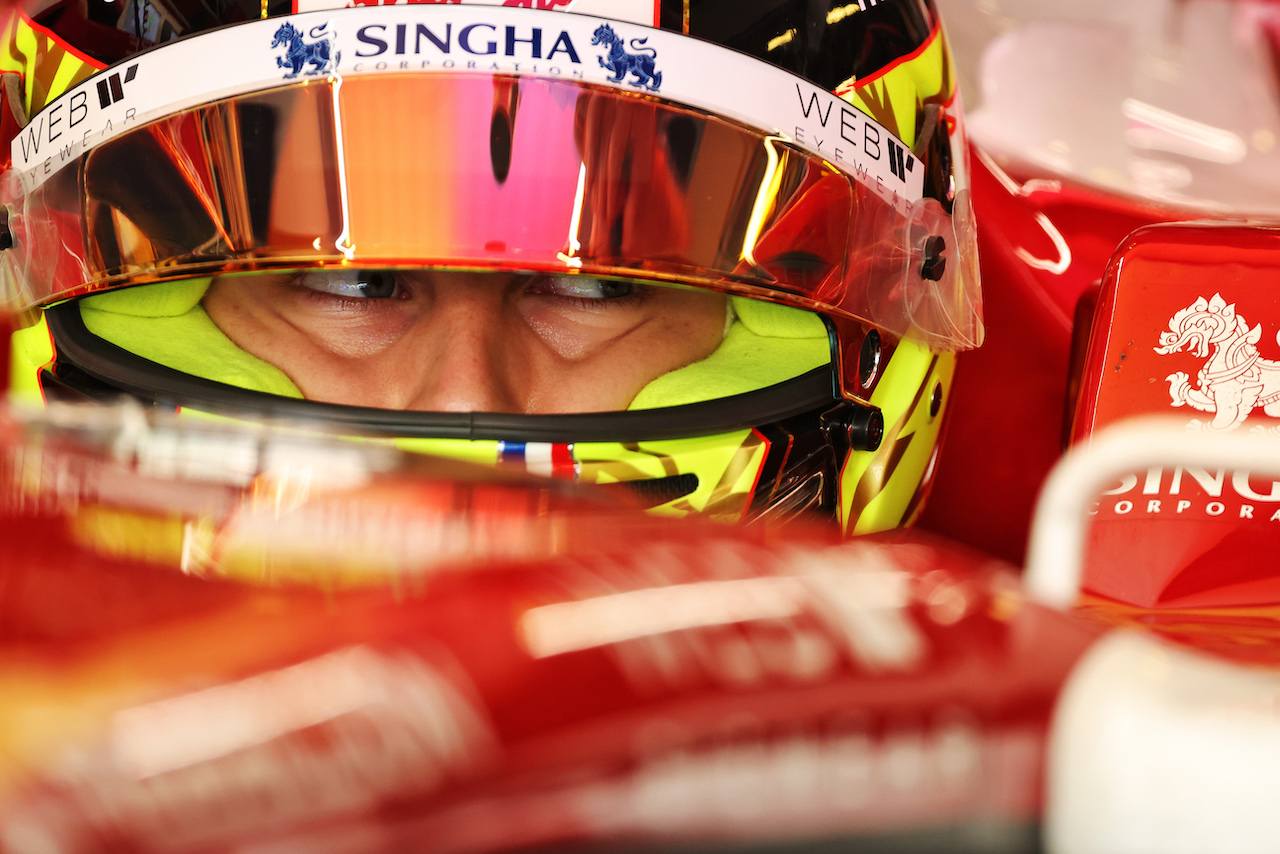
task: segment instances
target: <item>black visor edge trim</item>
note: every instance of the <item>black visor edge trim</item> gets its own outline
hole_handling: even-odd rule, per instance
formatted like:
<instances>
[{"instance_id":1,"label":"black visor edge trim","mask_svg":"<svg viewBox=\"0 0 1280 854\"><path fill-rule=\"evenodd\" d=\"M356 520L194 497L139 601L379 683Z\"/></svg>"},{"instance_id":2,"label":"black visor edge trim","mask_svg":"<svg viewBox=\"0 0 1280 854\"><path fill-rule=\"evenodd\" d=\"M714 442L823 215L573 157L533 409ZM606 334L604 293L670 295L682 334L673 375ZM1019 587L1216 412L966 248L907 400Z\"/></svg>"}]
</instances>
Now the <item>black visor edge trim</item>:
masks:
<instances>
[{"instance_id":1,"label":"black visor edge trim","mask_svg":"<svg viewBox=\"0 0 1280 854\"><path fill-rule=\"evenodd\" d=\"M208 411L222 415L291 422L321 422L343 434L388 437L556 442L635 442L696 437L749 429L828 406L838 397L831 367L820 367L768 388L715 400L659 409L600 413L540 415L477 412L467 413L430 413L378 409L287 398L204 379L152 362L93 334L86 328L75 300L44 311L60 362L69 364L92 379L147 402Z\"/></svg>"}]
</instances>

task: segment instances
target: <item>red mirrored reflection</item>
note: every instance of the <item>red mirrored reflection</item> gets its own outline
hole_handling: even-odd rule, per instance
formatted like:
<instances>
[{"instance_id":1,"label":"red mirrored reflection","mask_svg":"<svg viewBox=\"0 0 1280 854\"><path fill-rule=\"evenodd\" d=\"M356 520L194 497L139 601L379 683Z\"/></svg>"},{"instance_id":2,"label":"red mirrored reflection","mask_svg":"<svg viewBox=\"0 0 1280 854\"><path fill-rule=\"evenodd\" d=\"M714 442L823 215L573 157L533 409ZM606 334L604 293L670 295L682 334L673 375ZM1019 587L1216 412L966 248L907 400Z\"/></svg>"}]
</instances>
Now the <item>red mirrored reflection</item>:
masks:
<instances>
[{"instance_id":1,"label":"red mirrored reflection","mask_svg":"<svg viewBox=\"0 0 1280 854\"><path fill-rule=\"evenodd\" d=\"M590 273L692 283L745 294L800 299L903 335L914 327L953 346L972 346L980 312L971 283L948 273L939 284L907 276L915 248L911 221L873 189L786 142L688 108L569 81L478 75L374 75L285 87L198 107L106 141L30 190L14 223L30 303L108 286L230 271L309 265L431 265L459 268ZM951 234L949 216L934 210L918 227Z\"/></svg>"},{"instance_id":2,"label":"red mirrored reflection","mask_svg":"<svg viewBox=\"0 0 1280 854\"><path fill-rule=\"evenodd\" d=\"M1280 433L1280 292L1274 287L1280 266L1280 235L1269 229L1199 225L1150 227L1137 232L1123 245L1105 280L1093 328L1074 431L1076 441L1086 441L1092 432L1128 417L1157 414L1185 419L1188 431ZM1084 580L1087 592L1145 608L1188 608L1259 605L1280 601L1280 571L1274 558L1280 545L1280 482L1245 471L1179 467L1133 472L1099 497Z\"/></svg>"}]
</instances>

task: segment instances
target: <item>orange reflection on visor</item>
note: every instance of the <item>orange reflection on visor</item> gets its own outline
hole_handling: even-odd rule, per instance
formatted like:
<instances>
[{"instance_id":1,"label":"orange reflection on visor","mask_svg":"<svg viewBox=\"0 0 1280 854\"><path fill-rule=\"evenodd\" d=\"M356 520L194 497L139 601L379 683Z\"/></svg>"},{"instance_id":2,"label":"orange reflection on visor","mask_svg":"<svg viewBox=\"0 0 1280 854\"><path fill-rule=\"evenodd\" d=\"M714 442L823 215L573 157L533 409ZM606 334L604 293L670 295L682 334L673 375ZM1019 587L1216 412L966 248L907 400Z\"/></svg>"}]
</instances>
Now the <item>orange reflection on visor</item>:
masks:
<instances>
[{"instance_id":1,"label":"orange reflection on visor","mask_svg":"<svg viewBox=\"0 0 1280 854\"><path fill-rule=\"evenodd\" d=\"M788 303L860 320L945 347L972 346L981 335L973 283L953 269L941 280L920 277L921 244L939 229L956 245L950 218L933 199L900 208L828 162L776 137L660 99L567 80L479 74L409 73L310 81L196 107L103 142L31 192L15 220L27 304L35 304L109 287L225 272L335 265L568 272L682 283Z\"/></svg>"}]
</instances>

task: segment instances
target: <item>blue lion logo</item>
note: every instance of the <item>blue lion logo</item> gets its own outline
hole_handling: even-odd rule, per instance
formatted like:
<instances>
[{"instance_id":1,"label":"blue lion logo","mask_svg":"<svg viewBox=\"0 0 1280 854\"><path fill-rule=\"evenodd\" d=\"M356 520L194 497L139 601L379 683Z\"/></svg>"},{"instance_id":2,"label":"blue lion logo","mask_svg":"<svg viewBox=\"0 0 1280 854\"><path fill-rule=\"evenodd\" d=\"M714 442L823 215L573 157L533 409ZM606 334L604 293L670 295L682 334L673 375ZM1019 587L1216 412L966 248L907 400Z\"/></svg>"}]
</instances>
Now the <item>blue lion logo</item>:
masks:
<instances>
[{"instance_id":1,"label":"blue lion logo","mask_svg":"<svg viewBox=\"0 0 1280 854\"><path fill-rule=\"evenodd\" d=\"M309 44L303 41L303 32L287 21L276 30L270 49L286 46L285 56L277 58L277 67L290 69L289 73L284 75L284 79L292 79L302 73L308 76L330 73L340 60L340 53L332 50L335 39L334 33L326 30L328 23L312 29L309 37L320 40ZM309 65L315 66L304 71L304 66Z\"/></svg>"},{"instance_id":2,"label":"blue lion logo","mask_svg":"<svg viewBox=\"0 0 1280 854\"><path fill-rule=\"evenodd\" d=\"M634 53L628 53L624 46L623 39L607 24L601 24L594 32L591 42L592 46L606 45L609 51L607 57L597 57L600 65L612 72L611 82L620 82L629 74L633 74L636 79L627 83L633 86L643 86L652 92L658 90L662 81L662 72L655 72L656 49L644 46L647 38L631 39L631 47Z\"/></svg>"}]
</instances>

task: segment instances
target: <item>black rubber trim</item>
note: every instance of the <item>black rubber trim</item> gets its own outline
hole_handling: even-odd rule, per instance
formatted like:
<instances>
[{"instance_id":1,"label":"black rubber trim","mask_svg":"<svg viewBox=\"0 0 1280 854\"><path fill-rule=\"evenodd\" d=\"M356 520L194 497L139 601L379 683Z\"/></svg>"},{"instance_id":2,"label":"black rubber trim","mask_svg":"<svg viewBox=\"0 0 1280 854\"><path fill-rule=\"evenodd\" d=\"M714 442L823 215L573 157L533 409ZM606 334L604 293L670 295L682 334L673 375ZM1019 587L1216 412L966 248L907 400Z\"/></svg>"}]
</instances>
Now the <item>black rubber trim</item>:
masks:
<instances>
[{"instance_id":1,"label":"black rubber trim","mask_svg":"<svg viewBox=\"0 0 1280 854\"><path fill-rule=\"evenodd\" d=\"M696 474L689 473L648 479L631 480L595 485L598 489L623 491L630 495L632 499L647 509L665 504L691 494L697 490L700 481Z\"/></svg>"},{"instance_id":2,"label":"black rubber trim","mask_svg":"<svg viewBox=\"0 0 1280 854\"><path fill-rule=\"evenodd\" d=\"M144 359L93 334L85 327L75 300L46 310L45 315L56 347L58 364L69 364L91 378L144 401L259 419L321 421L345 434L421 438L559 442L636 442L710 435L756 427L829 406L836 398L833 371L824 366L766 389L699 403L653 410L557 415L533 415L498 413L427 413L349 406L288 398L195 377Z\"/></svg>"}]
</instances>

